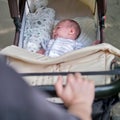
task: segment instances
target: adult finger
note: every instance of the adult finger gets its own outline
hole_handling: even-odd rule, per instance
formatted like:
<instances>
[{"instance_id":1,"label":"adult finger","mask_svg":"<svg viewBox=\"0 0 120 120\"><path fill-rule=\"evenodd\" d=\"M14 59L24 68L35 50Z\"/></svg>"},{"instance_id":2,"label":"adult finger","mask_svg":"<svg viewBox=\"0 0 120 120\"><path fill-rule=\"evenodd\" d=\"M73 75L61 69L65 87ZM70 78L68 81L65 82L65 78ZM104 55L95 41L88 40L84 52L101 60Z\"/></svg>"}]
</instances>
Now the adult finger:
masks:
<instances>
[{"instance_id":1,"label":"adult finger","mask_svg":"<svg viewBox=\"0 0 120 120\"><path fill-rule=\"evenodd\" d=\"M63 81L63 80L62 76L58 76L58 79L56 83L55 84L55 88L58 96L61 97L61 96L63 92L64 87L63 89L63 83L62 85Z\"/></svg>"}]
</instances>

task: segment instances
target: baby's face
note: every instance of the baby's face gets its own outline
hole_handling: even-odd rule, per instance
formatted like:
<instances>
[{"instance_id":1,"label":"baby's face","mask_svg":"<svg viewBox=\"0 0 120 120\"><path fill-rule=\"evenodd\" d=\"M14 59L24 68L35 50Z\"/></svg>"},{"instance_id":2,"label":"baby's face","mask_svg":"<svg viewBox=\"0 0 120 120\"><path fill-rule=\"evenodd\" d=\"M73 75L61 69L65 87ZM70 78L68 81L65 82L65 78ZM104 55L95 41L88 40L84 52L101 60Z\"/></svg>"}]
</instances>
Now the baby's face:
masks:
<instances>
[{"instance_id":1,"label":"baby's face","mask_svg":"<svg viewBox=\"0 0 120 120\"><path fill-rule=\"evenodd\" d=\"M59 22L55 27L53 31L52 38L55 39L59 37L61 38L70 39L69 36L70 27L69 29L68 27L66 26L70 23L66 21L63 22Z\"/></svg>"}]
</instances>

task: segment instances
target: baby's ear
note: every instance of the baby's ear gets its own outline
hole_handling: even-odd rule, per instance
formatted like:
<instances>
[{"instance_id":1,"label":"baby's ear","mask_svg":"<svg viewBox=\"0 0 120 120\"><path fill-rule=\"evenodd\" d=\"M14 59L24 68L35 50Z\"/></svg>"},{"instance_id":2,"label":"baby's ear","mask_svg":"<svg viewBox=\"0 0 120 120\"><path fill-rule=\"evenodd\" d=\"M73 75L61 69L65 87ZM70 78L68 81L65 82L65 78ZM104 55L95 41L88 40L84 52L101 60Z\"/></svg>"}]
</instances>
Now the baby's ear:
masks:
<instances>
[{"instance_id":1,"label":"baby's ear","mask_svg":"<svg viewBox=\"0 0 120 120\"><path fill-rule=\"evenodd\" d=\"M75 32L75 31L72 27L70 30L70 34L74 34Z\"/></svg>"}]
</instances>

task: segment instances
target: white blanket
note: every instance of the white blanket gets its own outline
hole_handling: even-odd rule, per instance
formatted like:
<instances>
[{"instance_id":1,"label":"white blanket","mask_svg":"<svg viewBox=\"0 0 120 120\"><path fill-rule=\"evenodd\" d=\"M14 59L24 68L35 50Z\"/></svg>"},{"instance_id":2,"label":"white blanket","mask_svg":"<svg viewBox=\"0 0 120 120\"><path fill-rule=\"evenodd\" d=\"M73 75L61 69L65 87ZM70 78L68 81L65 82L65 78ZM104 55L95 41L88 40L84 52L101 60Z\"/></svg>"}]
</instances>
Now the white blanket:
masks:
<instances>
[{"instance_id":1,"label":"white blanket","mask_svg":"<svg viewBox=\"0 0 120 120\"><path fill-rule=\"evenodd\" d=\"M119 56L120 58L120 50L107 43L102 43L104 44L101 44L84 48L68 53L56 58L52 58L42 55L35 53L28 52L27 50L20 48L16 46L9 46L3 49L0 53L6 56L7 56L8 64L14 68L20 73L29 73L34 72L32 73L39 72L67 72L71 71L72 72L91 71L103 71L108 70L110 69L110 65L115 56ZM45 76L39 77L41 76L36 76L34 77L25 77L25 79L29 84L33 85L50 84L54 84L56 80L56 77L54 76ZM91 79L95 80L96 84L105 84L110 82L110 76L105 75L97 76L85 76L87 77L90 79Z\"/></svg>"}]
</instances>

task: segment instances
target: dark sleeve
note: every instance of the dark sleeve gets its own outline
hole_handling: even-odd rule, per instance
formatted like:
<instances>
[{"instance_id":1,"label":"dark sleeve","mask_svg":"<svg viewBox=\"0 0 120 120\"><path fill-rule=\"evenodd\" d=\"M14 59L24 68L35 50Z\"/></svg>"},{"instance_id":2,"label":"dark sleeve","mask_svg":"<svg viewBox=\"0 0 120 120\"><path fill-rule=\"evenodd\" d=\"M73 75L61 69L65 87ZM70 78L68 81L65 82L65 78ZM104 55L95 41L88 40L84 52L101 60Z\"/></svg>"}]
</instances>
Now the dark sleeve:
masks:
<instances>
[{"instance_id":1,"label":"dark sleeve","mask_svg":"<svg viewBox=\"0 0 120 120\"><path fill-rule=\"evenodd\" d=\"M0 60L0 120L77 120L78 118L69 114L67 111L55 105L51 104L45 100L45 98L44 93L40 92L38 92L35 88L28 86L28 85L21 77L21 76L16 73L13 69L9 67L4 63Z\"/></svg>"}]
</instances>

